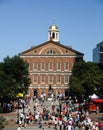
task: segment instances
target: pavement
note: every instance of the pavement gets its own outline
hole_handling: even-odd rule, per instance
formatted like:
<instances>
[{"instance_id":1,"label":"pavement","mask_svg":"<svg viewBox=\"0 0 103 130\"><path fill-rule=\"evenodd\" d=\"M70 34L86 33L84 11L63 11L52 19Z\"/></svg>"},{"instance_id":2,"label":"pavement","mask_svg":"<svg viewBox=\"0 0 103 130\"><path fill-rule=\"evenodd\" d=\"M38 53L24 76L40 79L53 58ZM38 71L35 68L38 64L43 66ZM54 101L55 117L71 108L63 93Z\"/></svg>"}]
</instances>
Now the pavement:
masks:
<instances>
[{"instance_id":1,"label":"pavement","mask_svg":"<svg viewBox=\"0 0 103 130\"><path fill-rule=\"evenodd\" d=\"M19 129L24 130L43 130L43 129L44 128L44 130L55 130L54 128L49 128L45 126L45 127L39 128L37 127L39 126L27 126L26 128L22 127ZM7 127L2 130L17 130L18 127L13 127L15 126L11 127ZM58 128L59 130L59 127Z\"/></svg>"},{"instance_id":2,"label":"pavement","mask_svg":"<svg viewBox=\"0 0 103 130\"><path fill-rule=\"evenodd\" d=\"M7 113L0 114L0 116L2 116L6 118L8 122L8 123L3 130L17 130L18 126L19 125L15 122L17 122L18 110L17 108L15 111ZM54 128L48 128L47 124L44 123L46 122L42 122L42 128L38 128L38 124L31 124L26 127L27 128L21 127L21 129L31 130L34 129L32 130L36 129L34 130L40 130L44 128L50 130L48 129L52 130ZM50 110L51 108L51 101L45 101L43 106L41 108L41 104L38 104L38 110L41 111L42 111L42 109L44 106L49 108ZM34 104L34 103L31 99L30 104L29 102L31 112L35 111L33 110ZM24 110L25 110L25 113L27 113L29 109L29 108L26 107ZM23 110L23 109L19 109L19 113L24 111ZM58 104L57 101L56 104Z\"/></svg>"},{"instance_id":3,"label":"pavement","mask_svg":"<svg viewBox=\"0 0 103 130\"><path fill-rule=\"evenodd\" d=\"M15 111L8 113L0 114L0 116L2 116L6 118L7 118L8 122L8 125L6 126L5 127L3 130L17 130L18 126L17 122L16 124L17 118L18 110L15 110ZM27 128L21 127L21 130L25 130L23 129L30 130L35 130L33 129L38 130L40 130L44 128L44 130L52 130L55 128L51 127L53 128L48 128L47 123L46 125L43 121L42 126L42 128L40 128L39 129L38 124L31 124L26 127ZM103 116L103 113L97 113L99 114L94 113L90 113L92 114L89 114L89 116L92 120L96 120L100 121ZM44 104L44 106L49 107L47 108L51 109L52 102L50 101L45 101ZM31 100L30 103L30 108L32 112L33 110L34 102ZM38 110L41 111L42 109L42 108L40 104L39 103ZM25 113L28 112L28 108L25 108ZM19 109L19 112L23 112L23 109ZM57 102L54 104L59 105L59 103ZM60 129L58 125L58 130Z\"/></svg>"}]
</instances>

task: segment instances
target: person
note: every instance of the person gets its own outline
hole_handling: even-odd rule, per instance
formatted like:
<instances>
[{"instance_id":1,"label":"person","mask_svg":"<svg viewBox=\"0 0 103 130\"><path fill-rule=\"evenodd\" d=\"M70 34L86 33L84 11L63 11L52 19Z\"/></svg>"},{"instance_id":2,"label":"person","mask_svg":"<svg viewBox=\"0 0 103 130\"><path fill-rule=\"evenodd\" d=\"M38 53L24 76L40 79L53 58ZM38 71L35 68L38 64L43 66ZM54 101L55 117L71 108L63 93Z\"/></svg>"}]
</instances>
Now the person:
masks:
<instances>
[{"instance_id":1,"label":"person","mask_svg":"<svg viewBox=\"0 0 103 130\"><path fill-rule=\"evenodd\" d=\"M103 118L101 122L100 120L99 127L100 128L98 129L103 130Z\"/></svg>"},{"instance_id":2,"label":"person","mask_svg":"<svg viewBox=\"0 0 103 130\"><path fill-rule=\"evenodd\" d=\"M29 117L29 120L32 125L33 120L33 116L32 113Z\"/></svg>"},{"instance_id":3,"label":"person","mask_svg":"<svg viewBox=\"0 0 103 130\"><path fill-rule=\"evenodd\" d=\"M26 123L29 124L29 115L27 113L26 118Z\"/></svg>"},{"instance_id":4,"label":"person","mask_svg":"<svg viewBox=\"0 0 103 130\"><path fill-rule=\"evenodd\" d=\"M50 118L48 122L48 128L51 128L52 122L52 118Z\"/></svg>"},{"instance_id":5,"label":"person","mask_svg":"<svg viewBox=\"0 0 103 130\"><path fill-rule=\"evenodd\" d=\"M42 120L40 118L39 123L39 128L42 128Z\"/></svg>"},{"instance_id":6,"label":"person","mask_svg":"<svg viewBox=\"0 0 103 130\"><path fill-rule=\"evenodd\" d=\"M57 126L58 122L56 118L55 119L55 123L54 121L55 126L55 130L57 130Z\"/></svg>"},{"instance_id":7,"label":"person","mask_svg":"<svg viewBox=\"0 0 103 130\"><path fill-rule=\"evenodd\" d=\"M25 116L24 121L24 128L26 128L27 124L27 120Z\"/></svg>"},{"instance_id":8,"label":"person","mask_svg":"<svg viewBox=\"0 0 103 130\"><path fill-rule=\"evenodd\" d=\"M67 130L72 130L72 125L69 123L67 127Z\"/></svg>"},{"instance_id":9,"label":"person","mask_svg":"<svg viewBox=\"0 0 103 130\"><path fill-rule=\"evenodd\" d=\"M24 115L21 111L20 116L20 120L22 124L24 117Z\"/></svg>"}]
</instances>

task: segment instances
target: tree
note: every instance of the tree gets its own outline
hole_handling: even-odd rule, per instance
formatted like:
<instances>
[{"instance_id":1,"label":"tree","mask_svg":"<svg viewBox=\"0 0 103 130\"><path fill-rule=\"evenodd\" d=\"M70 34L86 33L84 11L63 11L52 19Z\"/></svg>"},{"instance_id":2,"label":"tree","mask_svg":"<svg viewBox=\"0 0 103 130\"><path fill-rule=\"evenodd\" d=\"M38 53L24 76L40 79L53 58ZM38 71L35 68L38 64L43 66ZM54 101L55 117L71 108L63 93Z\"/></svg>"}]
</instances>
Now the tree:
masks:
<instances>
[{"instance_id":1,"label":"tree","mask_svg":"<svg viewBox=\"0 0 103 130\"><path fill-rule=\"evenodd\" d=\"M15 56L11 58L9 56L5 58L3 63L0 64L0 89L1 89L0 93L1 97L5 97L12 98L16 97L19 92L21 92L25 94L26 94L30 83L29 73L28 71L28 67L29 67L27 62L22 59L18 56Z\"/></svg>"},{"instance_id":2,"label":"tree","mask_svg":"<svg viewBox=\"0 0 103 130\"><path fill-rule=\"evenodd\" d=\"M88 96L94 93L98 93L96 94L101 95L101 92L99 90L103 89L103 73L101 73L101 70L97 64L92 62L78 61L80 62L76 62L74 65L71 77L70 78L69 88L69 92L72 97L75 96L80 98L78 99L82 99L84 97L88 98Z\"/></svg>"},{"instance_id":3,"label":"tree","mask_svg":"<svg viewBox=\"0 0 103 130\"><path fill-rule=\"evenodd\" d=\"M85 90L85 95L87 95L87 96L92 94L95 93L99 94L99 95L101 94L97 92L99 91L96 91L100 88L103 88L102 82L103 84L102 80L103 82L102 78L102 74L101 71L99 67L96 63L91 62L87 62L86 65L86 72L85 72L83 77L84 77L82 84L83 88L84 87L86 91Z\"/></svg>"},{"instance_id":4,"label":"tree","mask_svg":"<svg viewBox=\"0 0 103 130\"><path fill-rule=\"evenodd\" d=\"M86 70L86 65L84 61L79 61L75 62L75 63L73 67L72 74L70 78L69 87L69 94L72 98L79 97L77 98L82 98L82 96L85 92L85 90L82 86L82 81L84 72L86 71L85 68Z\"/></svg>"},{"instance_id":5,"label":"tree","mask_svg":"<svg viewBox=\"0 0 103 130\"><path fill-rule=\"evenodd\" d=\"M83 87L81 86L81 82L77 77L71 76L70 81L69 95L73 98L77 97L80 98L81 98L81 96L84 92L85 91Z\"/></svg>"}]
</instances>

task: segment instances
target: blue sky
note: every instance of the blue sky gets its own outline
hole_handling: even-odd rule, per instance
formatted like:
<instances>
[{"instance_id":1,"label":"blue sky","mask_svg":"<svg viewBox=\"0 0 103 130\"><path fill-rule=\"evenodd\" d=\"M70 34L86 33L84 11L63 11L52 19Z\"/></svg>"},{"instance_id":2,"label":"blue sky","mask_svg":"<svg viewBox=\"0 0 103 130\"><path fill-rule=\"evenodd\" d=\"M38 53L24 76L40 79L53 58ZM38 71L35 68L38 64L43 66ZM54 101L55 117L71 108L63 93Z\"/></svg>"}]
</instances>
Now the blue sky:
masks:
<instances>
[{"instance_id":1,"label":"blue sky","mask_svg":"<svg viewBox=\"0 0 103 130\"><path fill-rule=\"evenodd\" d=\"M5 57L9 56L11 57L28 49L32 46L38 45L47 41L48 39L48 30L51 24L55 23L58 27L60 30L60 43L65 45L72 46L72 48L83 53L84 53L84 60L87 61L92 61L92 51L96 46L99 42L103 41L103 0L0 0L0 62L2 62Z\"/></svg>"}]
</instances>

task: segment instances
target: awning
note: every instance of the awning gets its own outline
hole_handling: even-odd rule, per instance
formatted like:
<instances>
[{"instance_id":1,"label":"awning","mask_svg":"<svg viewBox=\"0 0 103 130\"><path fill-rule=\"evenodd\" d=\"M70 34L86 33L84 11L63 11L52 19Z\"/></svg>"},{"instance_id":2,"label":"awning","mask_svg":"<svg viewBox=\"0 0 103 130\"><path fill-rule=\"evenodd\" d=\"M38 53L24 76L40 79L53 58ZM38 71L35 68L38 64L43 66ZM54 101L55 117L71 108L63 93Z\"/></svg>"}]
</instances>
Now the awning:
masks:
<instances>
[{"instance_id":1,"label":"awning","mask_svg":"<svg viewBox=\"0 0 103 130\"><path fill-rule=\"evenodd\" d=\"M96 102L94 103L103 103L103 99L96 99L92 101Z\"/></svg>"},{"instance_id":2,"label":"awning","mask_svg":"<svg viewBox=\"0 0 103 130\"><path fill-rule=\"evenodd\" d=\"M99 99L99 95L98 97L95 93L93 95L89 96L91 99Z\"/></svg>"}]
</instances>

